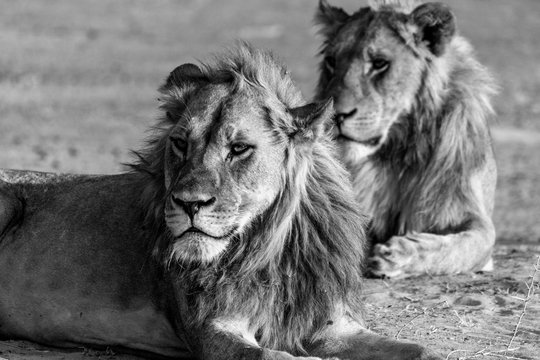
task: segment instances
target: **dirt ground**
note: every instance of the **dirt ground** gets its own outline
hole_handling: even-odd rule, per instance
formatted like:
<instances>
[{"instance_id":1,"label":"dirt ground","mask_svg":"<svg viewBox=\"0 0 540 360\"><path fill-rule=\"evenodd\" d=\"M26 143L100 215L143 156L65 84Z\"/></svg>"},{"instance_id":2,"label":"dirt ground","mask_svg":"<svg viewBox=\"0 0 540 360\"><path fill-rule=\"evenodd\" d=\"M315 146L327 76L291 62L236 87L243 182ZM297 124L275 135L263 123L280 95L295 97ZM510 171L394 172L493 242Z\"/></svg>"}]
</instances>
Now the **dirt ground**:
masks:
<instances>
[{"instance_id":1,"label":"dirt ground","mask_svg":"<svg viewBox=\"0 0 540 360\"><path fill-rule=\"evenodd\" d=\"M152 3L141 0L80 0L20 1L0 0L0 167L62 172L109 173L122 171L122 163L131 160L129 150L140 146L157 112L156 89L170 71L179 64L203 59L240 38L257 46L272 49L286 62L307 99L312 95L316 80L317 54L320 42L312 22L316 2L312 0L233 0L221 1L199 0L162 0ZM536 294L531 296L524 313L524 302L540 249L540 92L540 0L447 0L455 11L461 33L471 39L481 61L489 67L502 88L494 103L498 114L492 126L499 169L499 178L494 218L497 229L496 268L495 273L392 281L368 280L366 288L366 314L370 326L377 332L426 344L452 359L540 359L540 274L536 274ZM93 357L127 359L112 352L78 349L73 352L63 352L20 341L0 341L0 359L77 359ZM365 3L357 0L330 0L350 11ZM504 352L513 336L520 314L522 318L509 351Z\"/></svg>"},{"instance_id":2,"label":"dirt ground","mask_svg":"<svg viewBox=\"0 0 540 360\"><path fill-rule=\"evenodd\" d=\"M491 273L430 277L394 281L370 280L365 291L368 319L373 330L386 335L422 343L438 351L448 359L540 359L540 288L538 284L540 280L540 247L497 246L495 257L495 271Z\"/></svg>"}]
</instances>

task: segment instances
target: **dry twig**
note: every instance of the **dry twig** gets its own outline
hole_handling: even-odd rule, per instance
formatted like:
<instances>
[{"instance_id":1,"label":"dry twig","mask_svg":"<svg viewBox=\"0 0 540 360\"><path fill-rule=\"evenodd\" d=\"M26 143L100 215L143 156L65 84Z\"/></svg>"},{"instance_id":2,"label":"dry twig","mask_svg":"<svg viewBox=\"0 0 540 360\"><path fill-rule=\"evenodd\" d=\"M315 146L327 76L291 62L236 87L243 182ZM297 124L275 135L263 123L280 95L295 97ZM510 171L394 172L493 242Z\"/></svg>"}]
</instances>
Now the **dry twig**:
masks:
<instances>
[{"instance_id":1,"label":"dry twig","mask_svg":"<svg viewBox=\"0 0 540 360\"><path fill-rule=\"evenodd\" d=\"M505 351L509 351L510 351L512 344L516 337L523 318L525 316L527 308L529 302L532 298L534 294L535 288L535 279L536 275L540 270L540 255L539 255L536 263L534 266L534 270L532 276L531 274L531 279L530 284L526 284L528 291L527 295L525 299L523 299L524 304L513 333L512 337L509 342Z\"/></svg>"},{"instance_id":2,"label":"dry twig","mask_svg":"<svg viewBox=\"0 0 540 360\"><path fill-rule=\"evenodd\" d=\"M451 355L461 352L470 353L474 353L470 355L465 355L465 357L461 358L458 357L458 359L466 360L471 359L488 356L501 358L509 360L528 360L523 358L512 356L507 354L508 351L515 351L520 348L515 348L508 350L509 349L498 350L494 350L488 351L488 347L478 351L466 350L456 350L452 351L447 355L446 360L449 360Z\"/></svg>"},{"instance_id":3,"label":"dry twig","mask_svg":"<svg viewBox=\"0 0 540 360\"><path fill-rule=\"evenodd\" d=\"M457 310L454 309L453 312L459 320L460 321L459 325L464 325L462 326L470 327L474 325L472 321L471 320L467 320L463 317L460 316Z\"/></svg>"},{"instance_id":4,"label":"dry twig","mask_svg":"<svg viewBox=\"0 0 540 360\"><path fill-rule=\"evenodd\" d=\"M427 314L427 312L436 308L445 303L448 307L449 306L446 300L444 300L428 308L423 309L423 311L415 316L409 321L401 327L394 337L396 338L394 339L398 339L402 331L408 326L413 323L413 321L422 316Z\"/></svg>"},{"instance_id":5,"label":"dry twig","mask_svg":"<svg viewBox=\"0 0 540 360\"><path fill-rule=\"evenodd\" d=\"M513 352L519 349L519 347L512 348L512 345L516 337L522 322L523 317L526 315L528 304L534 295L535 289L539 286L535 280L537 274L540 273L540 255L539 255L535 264L533 274L532 272L530 283L526 283L528 291L525 298L514 296L510 296L523 302L523 308L520 314L512 336L506 348L499 350L490 350L487 348L478 351L464 350L459 349L451 351L446 357L446 360L449 360L451 355L458 353L471 353L470 355L466 355L462 358L458 357L460 359L465 360L488 356L510 360L527 360L523 358L510 355L507 353ZM454 311L460 320L462 320L458 313Z\"/></svg>"}]
</instances>

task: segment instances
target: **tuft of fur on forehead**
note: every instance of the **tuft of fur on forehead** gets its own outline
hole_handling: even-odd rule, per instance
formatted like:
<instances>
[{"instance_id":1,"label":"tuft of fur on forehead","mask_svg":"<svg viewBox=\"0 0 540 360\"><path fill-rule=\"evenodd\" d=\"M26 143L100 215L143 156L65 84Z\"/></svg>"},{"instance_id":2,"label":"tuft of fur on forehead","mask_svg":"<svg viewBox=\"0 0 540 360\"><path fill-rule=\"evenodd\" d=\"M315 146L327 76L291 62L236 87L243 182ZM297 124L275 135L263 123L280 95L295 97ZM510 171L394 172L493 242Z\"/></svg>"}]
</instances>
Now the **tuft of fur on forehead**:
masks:
<instances>
[{"instance_id":1,"label":"tuft of fur on forehead","mask_svg":"<svg viewBox=\"0 0 540 360\"><path fill-rule=\"evenodd\" d=\"M420 3L418 0L371 0L367 3L373 10L378 11L389 9L394 11L401 12L407 14L411 13Z\"/></svg>"},{"instance_id":2,"label":"tuft of fur on forehead","mask_svg":"<svg viewBox=\"0 0 540 360\"><path fill-rule=\"evenodd\" d=\"M259 50L252 47L246 43L240 43L239 45L223 53L215 55L213 61L203 62L199 65L201 73L198 77L198 81L204 81L215 84L231 84L233 92L240 91L245 88L256 89L260 96L271 106L284 109L299 106L303 101L301 94L295 85L287 70L275 57L272 53ZM198 84L187 81L182 83L171 86L167 83L159 89L164 98L162 108L166 110L177 102L182 102Z\"/></svg>"},{"instance_id":3,"label":"tuft of fur on forehead","mask_svg":"<svg viewBox=\"0 0 540 360\"><path fill-rule=\"evenodd\" d=\"M259 90L264 90L264 95L271 98L275 98L283 105L289 108L299 106L303 100L300 92L294 84L287 69L271 53L255 49L246 43L242 44L234 48L223 54L216 56L214 62L202 64L203 74L209 79L214 82L226 81L233 77L237 89L245 85L259 88Z\"/></svg>"},{"instance_id":4,"label":"tuft of fur on forehead","mask_svg":"<svg viewBox=\"0 0 540 360\"><path fill-rule=\"evenodd\" d=\"M256 332L260 345L299 354L312 342L311 337L335 314L346 312L360 316L361 310L359 294L364 261L365 235L365 218L358 212L348 174L337 159L333 143L327 133L317 134L310 140L310 146L292 139L294 120L287 110L301 103L300 93L293 85L287 71L268 54L242 45L231 52L217 57L216 61L202 66L205 82L230 84L230 91L246 90L262 99L267 112L271 132L287 143L285 159L281 167L275 170L281 174L282 187L270 208L231 241L231 246L215 261L209 264L178 264L171 260L171 239L164 220L164 206L166 195L164 176L164 151L168 130L174 123L165 115L156 129L156 134L142 151L137 153L139 161L132 165L134 171L147 175L141 185L142 206L146 209L146 236L153 240L150 245L155 259L167 265L166 269L179 279L187 288L192 317L191 322L196 328L212 317L240 315L251 320L250 327ZM185 86L161 87L164 98L163 111L185 111L185 101L200 84L192 83Z\"/></svg>"}]
</instances>

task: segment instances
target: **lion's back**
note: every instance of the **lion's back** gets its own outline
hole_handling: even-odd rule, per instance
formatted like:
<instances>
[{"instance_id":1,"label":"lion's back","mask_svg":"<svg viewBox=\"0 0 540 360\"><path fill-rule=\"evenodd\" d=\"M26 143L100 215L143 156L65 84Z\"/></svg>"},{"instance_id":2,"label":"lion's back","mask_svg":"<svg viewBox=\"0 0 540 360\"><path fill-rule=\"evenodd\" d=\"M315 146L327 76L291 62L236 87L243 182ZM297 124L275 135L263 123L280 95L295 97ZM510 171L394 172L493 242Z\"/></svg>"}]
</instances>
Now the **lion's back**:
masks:
<instances>
[{"instance_id":1,"label":"lion's back","mask_svg":"<svg viewBox=\"0 0 540 360\"><path fill-rule=\"evenodd\" d=\"M130 247L137 247L136 233L141 230L141 213L137 211L136 178L131 174L101 176L65 175L22 171L2 170L3 191L7 196L11 196L22 204L22 212L18 224L13 224L13 228L1 241L5 243L15 242L21 240L30 252L43 251L45 255L50 255L54 252L63 253L79 246L81 255L76 261L87 261L83 257L100 256L108 251L115 252L114 246L106 242L111 238L121 239L129 238L129 244L118 241L118 246L126 246L126 253L131 252Z\"/></svg>"},{"instance_id":2,"label":"lion's back","mask_svg":"<svg viewBox=\"0 0 540 360\"><path fill-rule=\"evenodd\" d=\"M135 337L141 340L133 347L169 355L180 355L187 351L179 340L159 307L158 277L156 268L149 257L149 250L138 207L140 175L131 173L105 176L63 175L2 169L0 185L0 212L7 199L14 199L22 204L18 218L6 232L0 234L0 335L29 338L45 343L61 346L83 343L107 345L111 343L126 344ZM143 324L134 328L133 323Z\"/></svg>"}]
</instances>

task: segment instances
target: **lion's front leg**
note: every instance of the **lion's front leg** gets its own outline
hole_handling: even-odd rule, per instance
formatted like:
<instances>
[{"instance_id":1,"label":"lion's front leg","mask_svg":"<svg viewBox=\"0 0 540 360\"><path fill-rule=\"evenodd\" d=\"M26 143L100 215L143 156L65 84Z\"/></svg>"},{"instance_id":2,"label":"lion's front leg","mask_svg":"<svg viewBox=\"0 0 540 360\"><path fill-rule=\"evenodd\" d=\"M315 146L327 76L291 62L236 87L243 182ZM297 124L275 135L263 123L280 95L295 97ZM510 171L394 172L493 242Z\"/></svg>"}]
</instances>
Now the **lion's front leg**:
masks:
<instances>
[{"instance_id":1,"label":"lion's front leg","mask_svg":"<svg viewBox=\"0 0 540 360\"><path fill-rule=\"evenodd\" d=\"M200 358L207 360L229 360L233 359L244 360L324 360L317 357L297 357L285 352L260 347L257 343L253 334L248 327L248 321L235 318L221 318L210 322L202 332L200 342L201 351Z\"/></svg>"},{"instance_id":2,"label":"lion's front leg","mask_svg":"<svg viewBox=\"0 0 540 360\"><path fill-rule=\"evenodd\" d=\"M434 352L418 344L400 341L390 338L380 336L366 330L347 340L348 348L333 354L339 359L362 360L443 360L440 356Z\"/></svg>"},{"instance_id":3,"label":"lion's front leg","mask_svg":"<svg viewBox=\"0 0 540 360\"><path fill-rule=\"evenodd\" d=\"M443 359L439 355L423 346L418 344L396 340L396 339L381 336L366 329L362 326L344 317L341 321L337 321L334 326L328 329L320 338L315 341L310 353L322 357L335 357L339 359L356 360L439 360Z\"/></svg>"},{"instance_id":4,"label":"lion's front leg","mask_svg":"<svg viewBox=\"0 0 540 360\"><path fill-rule=\"evenodd\" d=\"M472 226L468 230L458 233L442 235L427 233L408 233L403 236L393 236L387 243L375 245L369 264L371 273L376 276L396 277L404 277L425 274L447 274L483 270L492 270L491 254L495 239L495 233L492 223L487 222L476 222L477 226Z\"/></svg>"}]
</instances>

